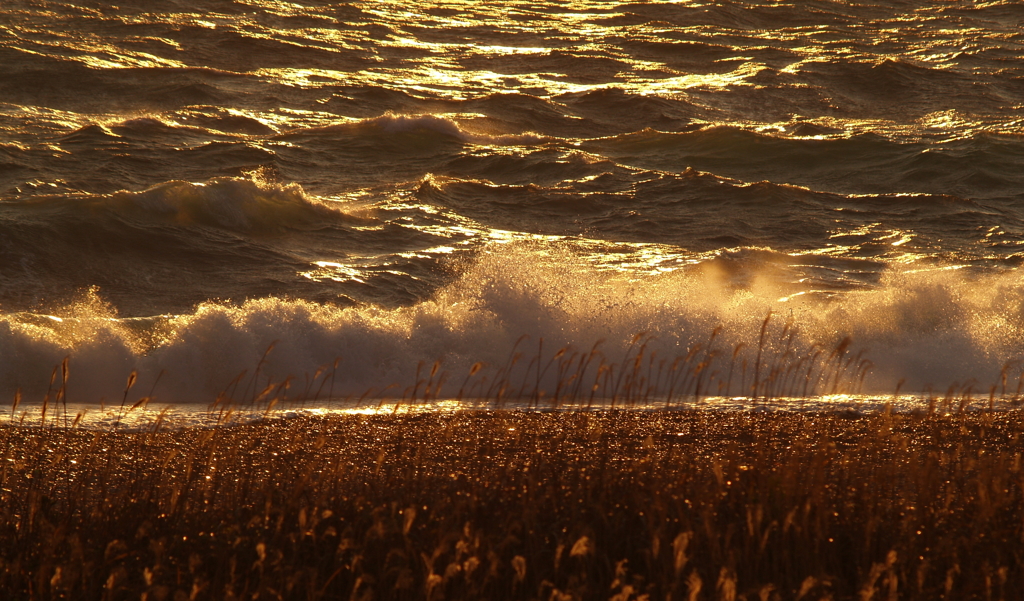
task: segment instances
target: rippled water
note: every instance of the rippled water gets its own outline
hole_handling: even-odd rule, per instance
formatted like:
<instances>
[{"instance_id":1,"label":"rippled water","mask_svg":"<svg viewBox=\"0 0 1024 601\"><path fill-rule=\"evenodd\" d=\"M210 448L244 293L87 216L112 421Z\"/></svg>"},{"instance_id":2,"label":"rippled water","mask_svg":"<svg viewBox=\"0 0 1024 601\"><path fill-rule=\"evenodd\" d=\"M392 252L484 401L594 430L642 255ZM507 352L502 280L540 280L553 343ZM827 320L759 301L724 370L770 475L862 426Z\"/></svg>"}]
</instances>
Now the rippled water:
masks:
<instances>
[{"instance_id":1,"label":"rippled water","mask_svg":"<svg viewBox=\"0 0 1024 601\"><path fill-rule=\"evenodd\" d=\"M494 2L186 2L147 0L116 8L105 3L7 0L0 12L0 395L39 398L61 386L60 364L68 356L66 394L80 401L121 400L127 374L138 372L137 389L167 401L209 401L225 391L240 396L370 395L423 396L430 369L434 396L452 396L477 382L476 395L552 395L565 381L575 395L666 394L673 364L695 394L785 395L906 390L1014 391L1024 358L1024 289L1019 274L1024 234L1024 5L1018 2Z\"/></svg>"}]
</instances>

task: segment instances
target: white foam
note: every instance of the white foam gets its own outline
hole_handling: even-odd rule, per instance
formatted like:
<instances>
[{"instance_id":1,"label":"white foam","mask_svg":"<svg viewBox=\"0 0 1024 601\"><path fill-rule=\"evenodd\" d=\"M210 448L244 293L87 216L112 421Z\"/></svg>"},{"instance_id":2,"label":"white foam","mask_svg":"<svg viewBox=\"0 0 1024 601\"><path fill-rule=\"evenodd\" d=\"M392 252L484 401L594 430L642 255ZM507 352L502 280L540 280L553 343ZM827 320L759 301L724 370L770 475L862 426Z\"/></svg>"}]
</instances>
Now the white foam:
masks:
<instances>
[{"instance_id":1,"label":"white foam","mask_svg":"<svg viewBox=\"0 0 1024 601\"><path fill-rule=\"evenodd\" d=\"M48 385L52 370L69 356L68 398L77 402L120 401L129 372L139 371L132 399L153 393L159 401L209 403L225 390L234 400L282 399L377 396L453 397L497 395L494 381L504 378L505 396L551 394L560 388L584 396L599 379L598 364L615 365L596 396L664 394L667 379L654 386L658 370L667 371L674 358L691 356L685 367L693 372L705 361L702 394L748 395L754 381L761 327L772 310L761 355L758 395L798 395L811 355L826 363L845 337L853 342L841 350L849 368L837 386L818 380L818 392L856 392L891 395L902 379L904 392L933 389L942 393L956 382L956 394L988 395L990 384L1001 386L1000 371L1009 363L1007 393L1015 391L1024 341L1024 286L1013 272L972 277L964 271L890 272L876 289L842 294L829 301L802 295L783 302L775 280L754 275L741 287L707 269L635 277L598 270L558 247L530 244L495 245L486 250L454 283L417 305L390 309L368 306L342 308L298 300L262 298L235 305L206 302L189 314L157 319L143 337L138 323L122 320L92 291L75 304L55 312L63 321L8 315L0 318L0 394L10 398L19 387L27 400L38 400L61 384ZM864 358L873 364L860 386L856 370ZM600 353L581 370L585 355L596 347ZM506 369L514 352L522 355L511 371ZM709 355L707 344L716 328L720 328ZM823 366L810 371L815 379L828 368Z\"/></svg>"}]
</instances>

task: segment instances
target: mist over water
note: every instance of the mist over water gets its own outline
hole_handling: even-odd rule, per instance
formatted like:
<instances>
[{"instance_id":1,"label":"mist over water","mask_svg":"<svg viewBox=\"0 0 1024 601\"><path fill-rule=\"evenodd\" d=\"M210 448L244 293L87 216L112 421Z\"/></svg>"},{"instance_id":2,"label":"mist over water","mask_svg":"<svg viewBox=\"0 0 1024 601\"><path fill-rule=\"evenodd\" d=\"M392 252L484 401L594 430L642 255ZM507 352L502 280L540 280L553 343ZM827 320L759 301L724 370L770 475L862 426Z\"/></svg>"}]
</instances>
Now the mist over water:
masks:
<instances>
[{"instance_id":1,"label":"mist over water","mask_svg":"<svg viewBox=\"0 0 1024 601\"><path fill-rule=\"evenodd\" d=\"M43 398L55 369L68 357L68 395L80 402L120 402L128 373L138 372L137 388L163 401L209 403L223 392L250 399L269 386L289 398L423 395L429 379L435 396L593 394L690 389L712 395L867 393L1001 387L1012 393L1024 364L1024 288L1019 273L1024 241L1024 13L1017 2L875 3L432 3L197 3L151 0L119 8L92 2L7 2L0 9L0 359L0 397Z\"/></svg>"}]
</instances>

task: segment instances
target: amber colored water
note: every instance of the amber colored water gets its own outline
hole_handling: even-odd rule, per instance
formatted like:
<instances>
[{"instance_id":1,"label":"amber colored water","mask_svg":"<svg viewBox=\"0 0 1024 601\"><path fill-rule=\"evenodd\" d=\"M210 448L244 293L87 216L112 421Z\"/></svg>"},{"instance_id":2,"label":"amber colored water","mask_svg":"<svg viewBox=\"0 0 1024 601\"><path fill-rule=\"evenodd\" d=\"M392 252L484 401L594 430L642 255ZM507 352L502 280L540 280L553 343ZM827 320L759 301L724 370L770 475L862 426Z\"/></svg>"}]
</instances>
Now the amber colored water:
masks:
<instances>
[{"instance_id":1,"label":"amber colored water","mask_svg":"<svg viewBox=\"0 0 1024 601\"><path fill-rule=\"evenodd\" d=\"M120 402L128 373L138 371L137 389L163 400L208 402L225 390L248 396L286 380L285 397L406 393L438 362L449 383L436 394L454 396L475 363L484 393L518 352L511 378L524 394L550 393L576 368L591 386L597 364L623 365L639 355L651 374L681 358L695 371L706 354L705 394L750 395L752 383L776 378L778 395L801 392L797 372L849 342L835 362L851 361L842 386L820 383L810 391L882 393L972 388L984 395L1005 376L1014 388L1024 347L1024 289L1019 276L1024 227L1024 5L1018 2L413 2L139 1L116 7L107 3L6 0L0 8L0 398L43 398L55 366L69 357L68 397L81 402ZM587 368L573 362L559 376L556 355L581 358L596 348L600 358ZM770 369L789 365L788 381Z\"/></svg>"}]
</instances>

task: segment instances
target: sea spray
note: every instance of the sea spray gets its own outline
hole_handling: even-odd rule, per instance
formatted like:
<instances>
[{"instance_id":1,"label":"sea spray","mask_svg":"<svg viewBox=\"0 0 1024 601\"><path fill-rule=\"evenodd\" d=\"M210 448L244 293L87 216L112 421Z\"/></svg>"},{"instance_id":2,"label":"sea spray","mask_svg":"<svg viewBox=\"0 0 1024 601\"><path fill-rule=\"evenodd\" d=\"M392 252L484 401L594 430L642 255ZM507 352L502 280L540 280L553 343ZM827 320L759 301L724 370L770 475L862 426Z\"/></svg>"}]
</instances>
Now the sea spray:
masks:
<instances>
[{"instance_id":1,"label":"sea spray","mask_svg":"<svg viewBox=\"0 0 1024 601\"><path fill-rule=\"evenodd\" d=\"M590 268L585 261L552 245L518 243L492 245L430 299L404 307L340 306L271 296L235 304L203 302L192 313L139 320L119 318L97 289L52 316L16 314L3 317L0 341L5 359L0 374L6 396L21 388L29 399L45 393L47 374L67 356L74 370L69 389L76 400L118 399L127 373L137 369L140 388L147 388L161 372L167 374L154 393L160 401L211 402L239 375L250 391L237 400L252 399L254 390L289 380L286 398L326 397L323 378L331 378L330 393L337 396L410 396L422 383L416 372L437 362L449 383L432 394L455 396L453 385L479 364L474 394L494 396L500 378L506 396L535 396L575 390L576 396L616 396L633 377L631 394L650 396L697 394L767 397L845 392L892 393L901 380L905 391L944 390L953 383L985 393L1004 371L1016 382L1024 333L1019 329L1024 289L1012 274L972 276L961 269L887 273L876 288L832 297L802 295L782 297L775 275L750 274L743 285L698 268L641 277ZM584 368L582 360L591 351L597 354Z\"/></svg>"}]
</instances>

